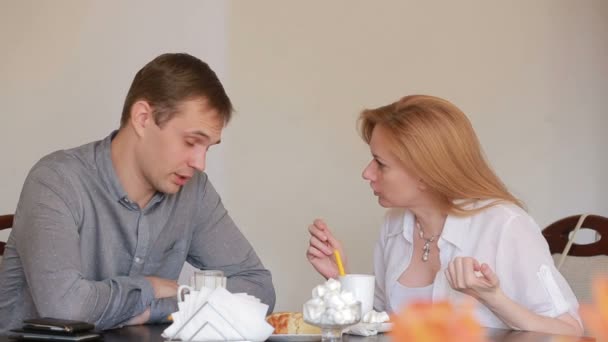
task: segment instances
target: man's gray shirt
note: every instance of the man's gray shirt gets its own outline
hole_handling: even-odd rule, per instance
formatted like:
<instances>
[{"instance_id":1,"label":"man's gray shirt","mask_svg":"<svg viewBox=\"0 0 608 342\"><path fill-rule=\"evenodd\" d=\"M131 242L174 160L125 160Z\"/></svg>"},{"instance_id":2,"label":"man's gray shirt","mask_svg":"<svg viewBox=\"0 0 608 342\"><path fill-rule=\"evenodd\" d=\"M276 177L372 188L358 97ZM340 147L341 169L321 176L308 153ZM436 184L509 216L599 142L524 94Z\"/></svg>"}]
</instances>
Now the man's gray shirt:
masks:
<instances>
[{"instance_id":1,"label":"man's gray shirt","mask_svg":"<svg viewBox=\"0 0 608 342\"><path fill-rule=\"evenodd\" d=\"M144 276L153 276L177 280L185 260L199 269L220 269L228 276L227 289L232 292L245 292L259 298L273 310L275 295L270 272L264 267L250 244L232 221L206 174L198 173L174 195L156 193L144 209L128 199L117 177L111 159L111 143L113 134L102 140L69 150L55 152L41 159L31 170L25 182L15 215L14 227L9 237L0 270L0 334L21 326L23 319L48 316L93 322L100 329L116 327L151 307L151 321L161 321L177 309L175 298L154 300L154 290Z\"/></svg>"}]
</instances>

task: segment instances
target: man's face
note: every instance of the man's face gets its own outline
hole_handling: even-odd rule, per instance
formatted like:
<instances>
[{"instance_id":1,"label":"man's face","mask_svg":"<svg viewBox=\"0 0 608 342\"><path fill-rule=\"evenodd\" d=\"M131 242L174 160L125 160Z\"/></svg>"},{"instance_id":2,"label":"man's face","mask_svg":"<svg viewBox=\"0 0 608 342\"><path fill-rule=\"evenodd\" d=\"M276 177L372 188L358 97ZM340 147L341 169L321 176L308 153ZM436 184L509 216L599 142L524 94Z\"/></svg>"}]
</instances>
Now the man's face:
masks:
<instances>
[{"instance_id":1,"label":"man's face","mask_svg":"<svg viewBox=\"0 0 608 342\"><path fill-rule=\"evenodd\" d=\"M196 99L183 101L178 107L178 112L175 116L160 127L152 120L145 127L138 149L137 157L139 166L144 179L152 190L170 194L176 193L193 176L196 171L204 172L207 152L212 145L219 144L224 123L215 109L209 108L205 99Z\"/></svg>"}]
</instances>

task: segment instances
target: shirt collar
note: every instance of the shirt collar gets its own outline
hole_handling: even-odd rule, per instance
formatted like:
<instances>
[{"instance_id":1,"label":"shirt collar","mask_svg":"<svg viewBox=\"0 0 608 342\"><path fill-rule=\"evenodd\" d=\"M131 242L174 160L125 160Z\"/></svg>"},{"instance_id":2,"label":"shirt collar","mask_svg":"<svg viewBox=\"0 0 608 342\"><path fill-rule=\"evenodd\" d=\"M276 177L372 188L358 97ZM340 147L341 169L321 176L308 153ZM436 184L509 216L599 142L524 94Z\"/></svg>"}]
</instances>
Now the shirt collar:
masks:
<instances>
[{"instance_id":1,"label":"shirt collar","mask_svg":"<svg viewBox=\"0 0 608 342\"><path fill-rule=\"evenodd\" d=\"M118 132L118 130L114 130L109 136L100 141L96 155L96 163L104 184L113 197L123 205L129 208L136 209L137 205L129 199L127 194L120 182L114 168L111 156L111 142ZM156 192L146 207L151 208L154 204L158 203L164 199L165 194L158 192Z\"/></svg>"},{"instance_id":2,"label":"shirt collar","mask_svg":"<svg viewBox=\"0 0 608 342\"><path fill-rule=\"evenodd\" d=\"M470 224L471 216L462 216L448 215L444 226L444 230L442 231L441 238L456 246L458 249L463 250L466 240L469 236L468 232Z\"/></svg>"},{"instance_id":3,"label":"shirt collar","mask_svg":"<svg viewBox=\"0 0 608 342\"><path fill-rule=\"evenodd\" d=\"M127 195L116 174L111 157L111 144L112 140L116 135L118 131L116 130L104 139L100 141L96 155L96 163L104 184L107 188L113 197L120 201L128 200Z\"/></svg>"},{"instance_id":4,"label":"shirt collar","mask_svg":"<svg viewBox=\"0 0 608 342\"><path fill-rule=\"evenodd\" d=\"M415 219L413 214L410 210L406 210L403 218L403 222L401 231L406 240L410 243L413 244L413 236Z\"/></svg>"}]
</instances>

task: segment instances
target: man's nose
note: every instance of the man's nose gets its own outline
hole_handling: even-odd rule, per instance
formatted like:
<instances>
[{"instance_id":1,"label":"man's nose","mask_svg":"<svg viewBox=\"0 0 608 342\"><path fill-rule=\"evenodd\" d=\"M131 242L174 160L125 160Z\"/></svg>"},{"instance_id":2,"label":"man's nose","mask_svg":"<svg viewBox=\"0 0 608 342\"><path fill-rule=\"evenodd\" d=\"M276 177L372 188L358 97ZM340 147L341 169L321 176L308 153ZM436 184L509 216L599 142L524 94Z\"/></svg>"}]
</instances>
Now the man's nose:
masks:
<instances>
[{"instance_id":1,"label":"man's nose","mask_svg":"<svg viewBox=\"0 0 608 342\"><path fill-rule=\"evenodd\" d=\"M197 151L192 155L189 166L199 171L204 171L206 164L206 149L202 149L202 151Z\"/></svg>"}]
</instances>

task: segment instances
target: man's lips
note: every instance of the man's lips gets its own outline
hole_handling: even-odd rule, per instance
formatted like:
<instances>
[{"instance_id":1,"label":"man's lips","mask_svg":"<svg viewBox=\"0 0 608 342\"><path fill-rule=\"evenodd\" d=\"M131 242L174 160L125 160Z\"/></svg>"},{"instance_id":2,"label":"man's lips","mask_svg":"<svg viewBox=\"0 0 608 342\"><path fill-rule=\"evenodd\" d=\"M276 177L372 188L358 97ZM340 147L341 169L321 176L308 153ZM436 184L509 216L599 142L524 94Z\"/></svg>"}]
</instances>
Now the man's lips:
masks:
<instances>
[{"instance_id":1,"label":"man's lips","mask_svg":"<svg viewBox=\"0 0 608 342\"><path fill-rule=\"evenodd\" d=\"M181 175L176 173L176 183L181 186L185 185L192 176L187 176Z\"/></svg>"}]
</instances>

